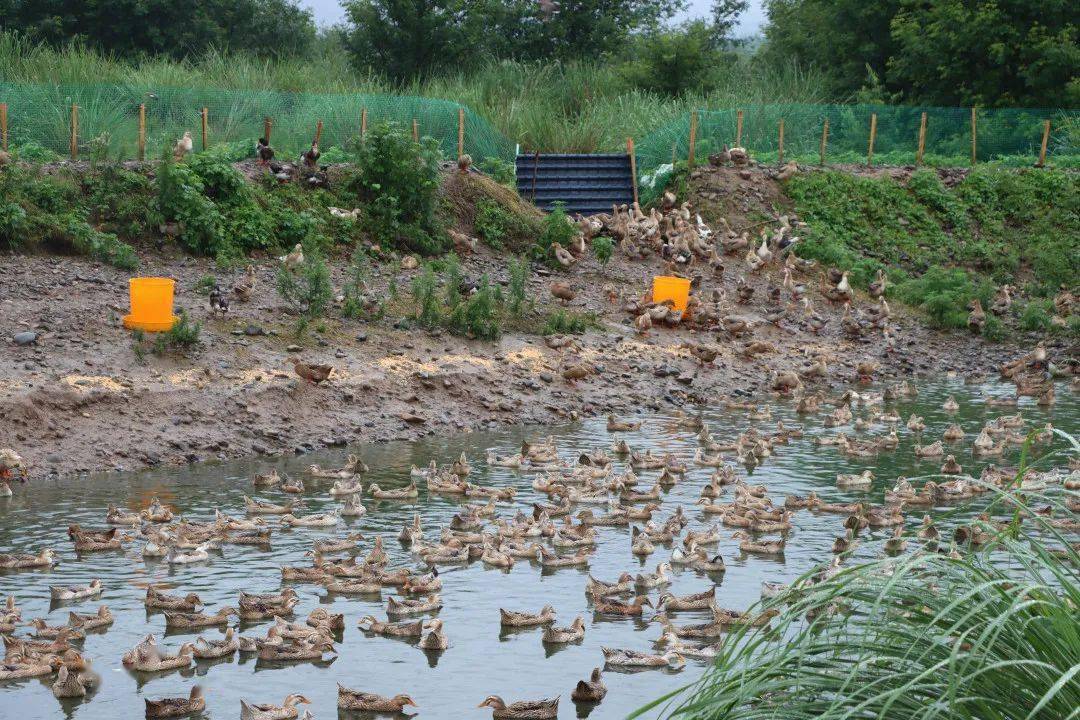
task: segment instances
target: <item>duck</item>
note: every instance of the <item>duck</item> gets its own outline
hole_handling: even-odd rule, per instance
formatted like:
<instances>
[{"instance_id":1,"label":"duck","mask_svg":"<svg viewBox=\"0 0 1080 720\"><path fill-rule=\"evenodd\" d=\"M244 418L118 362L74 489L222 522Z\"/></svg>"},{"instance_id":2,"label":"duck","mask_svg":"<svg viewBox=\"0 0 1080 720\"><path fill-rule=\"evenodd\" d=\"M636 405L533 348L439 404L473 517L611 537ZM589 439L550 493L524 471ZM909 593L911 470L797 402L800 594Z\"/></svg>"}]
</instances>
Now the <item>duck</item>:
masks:
<instances>
[{"instance_id":1,"label":"duck","mask_svg":"<svg viewBox=\"0 0 1080 720\"><path fill-rule=\"evenodd\" d=\"M951 413L959 411L959 405L954 396L950 395L943 404L942 407L943 411Z\"/></svg>"},{"instance_id":2,"label":"duck","mask_svg":"<svg viewBox=\"0 0 1080 720\"><path fill-rule=\"evenodd\" d=\"M873 486L874 478L874 473L868 470L864 470L857 475L848 475L841 473L836 476L836 486L842 488L849 488L857 490L868 490Z\"/></svg>"},{"instance_id":3,"label":"duck","mask_svg":"<svg viewBox=\"0 0 1080 720\"><path fill-rule=\"evenodd\" d=\"M486 460L489 467L498 467L516 469L521 467L523 459L520 455L513 455L501 456L497 455L495 451L489 449L487 452Z\"/></svg>"},{"instance_id":4,"label":"duck","mask_svg":"<svg viewBox=\"0 0 1080 720\"><path fill-rule=\"evenodd\" d=\"M645 590L671 584L672 580L671 574L672 570L672 566L666 562L658 564L656 573L649 573L639 574L635 577L634 586L636 590Z\"/></svg>"},{"instance_id":5,"label":"duck","mask_svg":"<svg viewBox=\"0 0 1080 720\"><path fill-rule=\"evenodd\" d=\"M420 639L416 646L422 650L446 650L450 645L450 641L442 630L443 626L443 621L437 618L428 622L428 630Z\"/></svg>"},{"instance_id":6,"label":"duck","mask_svg":"<svg viewBox=\"0 0 1080 720\"><path fill-rule=\"evenodd\" d=\"M352 494L347 496L344 504L339 511L342 516L351 517L363 517L366 513L366 508L362 503L360 494Z\"/></svg>"},{"instance_id":7,"label":"duck","mask_svg":"<svg viewBox=\"0 0 1080 720\"><path fill-rule=\"evenodd\" d=\"M414 479L409 485L403 488L390 490L383 490L379 485L374 483L369 486L369 495L375 499L386 500L404 500L418 498L418 490Z\"/></svg>"},{"instance_id":8,"label":"duck","mask_svg":"<svg viewBox=\"0 0 1080 720\"><path fill-rule=\"evenodd\" d=\"M907 429L913 432L920 433L924 431L926 427L923 417L911 414L906 424Z\"/></svg>"},{"instance_id":9,"label":"duck","mask_svg":"<svg viewBox=\"0 0 1080 720\"><path fill-rule=\"evenodd\" d=\"M231 607L223 607L212 615L194 612L193 613L165 611L166 628L172 629L183 628L195 628L219 626L227 624L230 616L239 616L239 611Z\"/></svg>"},{"instance_id":10,"label":"duck","mask_svg":"<svg viewBox=\"0 0 1080 720\"><path fill-rule=\"evenodd\" d=\"M7 569L27 569L49 567L55 565L58 561L55 551L48 549L43 549L37 554L0 554L0 568Z\"/></svg>"},{"instance_id":11,"label":"duck","mask_svg":"<svg viewBox=\"0 0 1080 720\"><path fill-rule=\"evenodd\" d=\"M540 612L535 614L526 612L510 611L500 608L501 625L505 627L524 627L544 625L549 625L555 622L556 618L554 608L550 605L545 605Z\"/></svg>"},{"instance_id":12,"label":"duck","mask_svg":"<svg viewBox=\"0 0 1080 720\"><path fill-rule=\"evenodd\" d=\"M318 385L327 380L330 376L334 369L331 365L306 363L297 358L291 360L295 374L304 380L314 385Z\"/></svg>"},{"instance_id":13,"label":"duck","mask_svg":"<svg viewBox=\"0 0 1080 720\"><path fill-rule=\"evenodd\" d=\"M282 482L279 489L283 492L291 494L302 494L305 489L304 484L301 478L290 478L286 477Z\"/></svg>"},{"instance_id":14,"label":"duck","mask_svg":"<svg viewBox=\"0 0 1080 720\"><path fill-rule=\"evenodd\" d=\"M624 572L620 576L616 581L612 582L603 581L594 577L590 574L587 579L585 589L587 595L593 597L599 597L607 595L622 594L629 594L633 592L633 582L634 578L631 574Z\"/></svg>"},{"instance_id":15,"label":"duck","mask_svg":"<svg viewBox=\"0 0 1080 720\"><path fill-rule=\"evenodd\" d=\"M290 694L283 701L281 705L251 703L241 700L241 720L293 720L298 717L299 713L296 705L301 704L310 705L311 701L301 694Z\"/></svg>"},{"instance_id":16,"label":"duck","mask_svg":"<svg viewBox=\"0 0 1080 720\"><path fill-rule=\"evenodd\" d=\"M784 553L785 543L784 539L769 541L755 541L750 534L744 531L738 531L732 534L732 538L741 540L739 547L744 552L759 554L774 555L779 555Z\"/></svg>"},{"instance_id":17,"label":"duck","mask_svg":"<svg viewBox=\"0 0 1080 720\"><path fill-rule=\"evenodd\" d=\"M923 517L921 526L917 534L918 539L930 542L936 542L939 538L939 532L933 522L932 518L928 514Z\"/></svg>"},{"instance_id":18,"label":"duck","mask_svg":"<svg viewBox=\"0 0 1080 720\"><path fill-rule=\"evenodd\" d=\"M145 699L145 717L149 719L154 718L168 718L185 716L204 711L206 707L202 689L198 684L191 688L188 698L166 698L155 700Z\"/></svg>"},{"instance_id":19,"label":"duck","mask_svg":"<svg viewBox=\"0 0 1080 720\"><path fill-rule=\"evenodd\" d=\"M585 632L585 626L583 618L578 616L569 627L559 627L554 625L550 625L543 630L542 641L545 644L565 644L579 642L584 638Z\"/></svg>"},{"instance_id":20,"label":"duck","mask_svg":"<svg viewBox=\"0 0 1080 720\"><path fill-rule=\"evenodd\" d=\"M203 604L198 595L194 593L190 593L185 596L171 595L162 592L152 585L147 585L144 605L148 608L171 610L187 612L194 612Z\"/></svg>"},{"instance_id":21,"label":"duck","mask_svg":"<svg viewBox=\"0 0 1080 720\"><path fill-rule=\"evenodd\" d=\"M264 661L284 662L305 661L322 661L324 653L336 653L333 643L324 637L315 636L308 644L287 646L264 645L259 649L258 658Z\"/></svg>"},{"instance_id":22,"label":"duck","mask_svg":"<svg viewBox=\"0 0 1080 720\"><path fill-rule=\"evenodd\" d=\"M107 605L101 605L95 614L82 614L74 612L69 613L68 625L72 627L77 627L85 631L90 631L95 630L112 625L115 619Z\"/></svg>"},{"instance_id":23,"label":"duck","mask_svg":"<svg viewBox=\"0 0 1080 720\"><path fill-rule=\"evenodd\" d=\"M191 131L185 131L180 139L178 139L173 148L173 159L178 162L183 160L186 155L192 152L194 146Z\"/></svg>"},{"instance_id":24,"label":"duck","mask_svg":"<svg viewBox=\"0 0 1080 720\"><path fill-rule=\"evenodd\" d=\"M875 280L870 282L868 286L868 292L871 298L876 299L880 298L884 296L887 288L887 278L884 270L879 268L877 272Z\"/></svg>"},{"instance_id":25,"label":"duck","mask_svg":"<svg viewBox=\"0 0 1080 720\"><path fill-rule=\"evenodd\" d=\"M165 557L168 564L172 565L181 564L191 564L205 561L209 559L209 553L210 545L206 543L197 545L191 552L183 552L178 550L174 547L169 548Z\"/></svg>"},{"instance_id":26,"label":"duck","mask_svg":"<svg viewBox=\"0 0 1080 720\"><path fill-rule=\"evenodd\" d=\"M60 665L57 677L51 686L52 693L58 698L69 698L84 697L89 689L96 685L97 677L91 673L69 670L68 665Z\"/></svg>"},{"instance_id":27,"label":"duck","mask_svg":"<svg viewBox=\"0 0 1080 720\"><path fill-rule=\"evenodd\" d=\"M243 497L245 505L245 510L247 514L275 514L282 515L291 513L295 508L295 504L280 505L253 499L245 495Z\"/></svg>"},{"instance_id":28,"label":"duck","mask_svg":"<svg viewBox=\"0 0 1080 720\"><path fill-rule=\"evenodd\" d=\"M407 695L395 695L391 697L387 697L357 690L351 690L338 682L338 694L337 707L342 710L358 710L366 712L387 713L401 713L407 706L419 707L413 699Z\"/></svg>"},{"instance_id":29,"label":"duck","mask_svg":"<svg viewBox=\"0 0 1080 720\"><path fill-rule=\"evenodd\" d=\"M653 607L652 603L646 596L637 596L632 603L625 603L611 599L597 599L594 604L594 609L597 613L630 617L643 615L643 606Z\"/></svg>"},{"instance_id":30,"label":"duck","mask_svg":"<svg viewBox=\"0 0 1080 720\"><path fill-rule=\"evenodd\" d=\"M69 626L70 625L52 626L47 625L45 620L41 618L35 618L29 622L29 626L34 627L33 637L41 639L50 639L81 640L85 638L85 633L81 628Z\"/></svg>"},{"instance_id":31,"label":"duck","mask_svg":"<svg viewBox=\"0 0 1080 720\"><path fill-rule=\"evenodd\" d=\"M388 616L401 616L418 614L431 611L436 611L442 608L442 602L439 594L433 594L425 598L415 599L398 599L394 597L389 597L386 611Z\"/></svg>"},{"instance_id":32,"label":"duck","mask_svg":"<svg viewBox=\"0 0 1080 720\"><path fill-rule=\"evenodd\" d=\"M492 708L494 720L550 720L558 717L559 696L552 699L517 701L508 705L500 696L490 694L478 707L482 708Z\"/></svg>"},{"instance_id":33,"label":"duck","mask_svg":"<svg viewBox=\"0 0 1080 720\"><path fill-rule=\"evenodd\" d=\"M677 596L669 592L662 593L658 601L657 607L664 612L687 610L703 610L711 607L715 598L715 587L703 592L681 596Z\"/></svg>"},{"instance_id":34,"label":"duck","mask_svg":"<svg viewBox=\"0 0 1080 720\"><path fill-rule=\"evenodd\" d=\"M47 660L43 659L15 658L6 659L0 663L0 682L4 682L51 675L62 666L62 659L57 656L53 656Z\"/></svg>"},{"instance_id":35,"label":"duck","mask_svg":"<svg viewBox=\"0 0 1080 720\"><path fill-rule=\"evenodd\" d=\"M50 595L53 600L74 600L83 599L100 596L103 591L103 585L99 579L95 579L85 586L50 586Z\"/></svg>"},{"instance_id":36,"label":"duck","mask_svg":"<svg viewBox=\"0 0 1080 720\"><path fill-rule=\"evenodd\" d=\"M916 444L914 448L914 453L916 457L940 457L945 454L943 444L940 440L935 442L927 446Z\"/></svg>"},{"instance_id":37,"label":"duck","mask_svg":"<svg viewBox=\"0 0 1080 720\"><path fill-rule=\"evenodd\" d=\"M968 329L975 333L981 333L986 323L987 316L981 305L981 302L977 297L969 303L968 308L970 311L967 320L967 325Z\"/></svg>"},{"instance_id":38,"label":"duck","mask_svg":"<svg viewBox=\"0 0 1080 720\"><path fill-rule=\"evenodd\" d=\"M328 513L321 513L298 517L290 513L286 513L279 518L279 522L286 527L332 527L336 525L341 521L339 515L336 511Z\"/></svg>"},{"instance_id":39,"label":"duck","mask_svg":"<svg viewBox=\"0 0 1080 720\"><path fill-rule=\"evenodd\" d=\"M941 474L947 474L954 475L962 473L962 467L952 454L947 456L945 461L941 468Z\"/></svg>"},{"instance_id":40,"label":"duck","mask_svg":"<svg viewBox=\"0 0 1080 720\"><path fill-rule=\"evenodd\" d=\"M907 546L907 540L903 538L904 529L903 525L895 525L894 530L893 537L886 540L885 545L885 551L889 554L898 554L904 551Z\"/></svg>"},{"instance_id":41,"label":"duck","mask_svg":"<svg viewBox=\"0 0 1080 720\"><path fill-rule=\"evenodd\" d=\"M943 440L949 442L955 442L963 439L964 435L963 429L958 424L951 424L943 434Z\"/></svg>"},{"instance_id":42,"label":"duck","mask_svg":"<svg viewBox=\"0 0 1080 720\"><path fill-rule=\"evenodd\" d=\"M551 250L555 259L562 268L567 269L571 267L578 259L558 242L551 243Z\"/></svg>"},{"instance_id":43,"label":"duck","mask_svg":"<svg viewBox=\"0 0 1080 720\"><path fill-rule=\"evenodd\" d=\"M678 669L685 665L685 660L682 655L674 651L668 651L661 655L654 654L628 649L617 649L602 647L601 649L607 664L611 666L622 667L668 667L674 669Z\"/></svg>"},{"instance_id":44,"label":"duck","mask_svg":"<svg viewBox=\"0 0 1080 720\"><path fill-rule=\"evenodd\" d=\"M229 627L225 631L223 638L219 640L209 640L200 635L195 641L193 653L194 657L198 659L214 659L231 656L240 649L240 641L234 634L233 628Z\"/></svg>"},{"instance_id":45,"label":"duck","mask_svg":"<svg viewBox=\"0 0 1080 720\"><path fill-rule=\"evenodd\" d=\"M379 621L373 616L368 615L361 618L358 622L358 626L366 632L393 637L421 637L423 630L423 620L399 622Z\"/></svg>"},{"instance_id":46,"label":"duck","mask_svg":"<svg viewBox=\"0 0 1080 720\"><path fill-rule=\"evenodd\" d=\"M148 644L144 642L135 648L130 656L124 655L131 661L124 663L134 670L142 672L157 672L190 667L195 647L191 642L183 644L176 655L172 656L162 654L154 642Z\"/></svg>"},{"instance_id":47,"label":"duck","mask_svg":"<svg viewBox=\"0 0 1080 720\"><path fill-rule=\"evenodd\" d=\"M589 680L580 680L575 687L571 694L571 699L576 703L601 703L607 692L607 688L602 679L601 669L597 666L592 672Z\"/></svg>"}]
</instances>

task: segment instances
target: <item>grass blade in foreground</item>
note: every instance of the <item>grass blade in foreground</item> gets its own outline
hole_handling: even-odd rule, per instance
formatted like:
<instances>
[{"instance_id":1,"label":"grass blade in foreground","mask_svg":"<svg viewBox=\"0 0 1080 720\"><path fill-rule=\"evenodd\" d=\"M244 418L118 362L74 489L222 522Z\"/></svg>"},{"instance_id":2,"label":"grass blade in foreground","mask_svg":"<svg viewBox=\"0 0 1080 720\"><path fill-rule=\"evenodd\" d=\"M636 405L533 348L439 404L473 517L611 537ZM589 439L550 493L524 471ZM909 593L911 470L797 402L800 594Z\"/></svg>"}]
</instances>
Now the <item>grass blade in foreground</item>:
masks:
<instances>
[{"instance_id":1,"label":"grass blade in foreground","mask_svg":"<svg viewBox=\"0 0 1080 720\"><path fill-rule=\"evenodd\" d=\"M788 603L775 628L732 633L723 654L699 682L652 704L672 717L788 720L845 718L1061 720L1080 717L1080 593L1077 551L1067 545L1061 560L1040 541L1028 536L1012 540L1003 533L988 550L957 559L934 552L918 552L900 559L887 559L853 567L811 587L807 578L776 603Z\"/></svg>"}]
</instances>

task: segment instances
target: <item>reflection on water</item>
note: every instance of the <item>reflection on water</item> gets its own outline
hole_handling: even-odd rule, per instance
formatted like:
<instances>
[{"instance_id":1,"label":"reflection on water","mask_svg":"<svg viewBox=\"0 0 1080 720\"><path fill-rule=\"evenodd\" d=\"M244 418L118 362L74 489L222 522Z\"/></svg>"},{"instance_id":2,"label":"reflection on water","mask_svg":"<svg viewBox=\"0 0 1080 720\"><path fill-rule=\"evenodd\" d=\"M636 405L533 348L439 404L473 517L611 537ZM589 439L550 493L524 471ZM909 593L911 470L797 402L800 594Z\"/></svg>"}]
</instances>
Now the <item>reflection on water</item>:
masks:
<instances>
[{"instance_id":1,"label":"reflection on water","mask_svg":"<svg viewBox=\"0 0 1080 720\"><path fill-rule=\"evenodd\" d=\"M281 588L280 566L308 564L312 540L362 530L364 553L377 533L383 535L394 566L415 563L395 539L402 525L418 512L431 539L460 506L453 497L426 494L411 502L378 502L365 497L368 514L360 519L345 518L336 530L274 528L272 551L230 545L201 564L171 567L166 562L143 562L138 542L123 551L75 556L64 532L70 522L101 528L108 504L142 508L154 494L191 520L210 520L215 509L242 515L244 494L282 503L283 493L252 489L251 475L271 468L299 475L309 462L333 466L344 460L345 451L279 461L251 461L47 482L17 488L14 498L0 499L0 552L57 549L63 561L49 573L0 573L0 594L15 594L26 618L45 617L50 625L63 624L70 609L89 614L104 601L117 617L112 629L86 637L85 652L103 678L100 689L83 701L57 701L44 681L30 680L0 686L0 717L16 706L18 718L134 718L143 716L143 698L186 695L196 681L207 693L207 718L237 718L240 700L278 703L292 691L307 695L316 718L336 717L336 683L386 695L411 694L422 718L489 718L476 704L492 693L513 700L563 695L560 718L584 717L588 708L576 709L568 699L572 687L602 661L601 646L648 650L661 632L645 620L595 616L583 593L587 573L611 581L624 571L652 570L671 553L664 545L646 560L632 556L627 528L599 528L599 543L588 571L572 568L542 573L536 562L518 561L508 573L479 564L445 568L442 618L451 648L427 655L407 641L363 634L355 624L365 614L385 618L386 597L328 595L320 587L298 583L300 619L318 605L346 615L346 629L336 662L275 667L244 657L199 662L191 669L150 675L122 670L120 655L147 633L164 634L164 616L142 607L143 589L149 581L200 594L210 611L236 603L239 589L263 594ZM941 458L916 461L911 450L917 438L900 426L901 448L872 459L851 461L829 447L816 447L812 437L836 432L821 427L821 418L798 418L788 404L774 409L773 420L806 427L806 436L780 448L751 474L754 483L765 483L774 501L815 490L828 501L847 502L868 497L878 504L896 476L916 477L937 472ZM719 548L728 568L719 578L677 569L671 591L680 595L703 591L716 584L716 604L741 611L759 598L762 581L787 582L827 559L843 518L800 511L795 515L785 554L779 558L743 554L726 528ZM516 452L523 438L541 432L516 430L356 448L372 470L363 480L386 488L407 485L410 465L426 466L432 458L446 464L464 450L474 465L472 482L518 488L516 502L499 505L503 517L547 498L531 489L531 475L483 465L483 450L493 447L502 455ZM990 460L971 457L971 441L986 419L1016 410L985 407L982 396L1009 388L968 388L956 382L922 387L920 397L893 405L905 420L913 410L926 418L925 443L936 440L953 421L962 425L967 437L948 449L975 476ZM698 678L706 661L690 660L683 672L604 673L610 692L591 717L622 717L645 702ZM569 625L578 614L586 619L586 637L580 644L545 648L540 629L509 631L500 628L499 608L537 612L545 603L555 606L559 625ZM692 432L672 429L666 417L652 416L639 431L621 434L636 448L675 452L688 463L698 445ZM659 521L681 504L697 530L716 521L694 505L711 469L692 467L684 480L664 494ZM578 451L611 444L602 420L541 430L556 437L563 458L576 458ZM1080 407L1066 387L1059 387L1059 405L1047 412L1024 400L1020 409L1032 424L1048 422L1075 434ZM86 583L100 577L106 588L103 599L51 606L49 585ZM714 438L726 440L749 425L745 411L709 410L705 414ZM334 481L305 478L302 513L329 511L339 504L326 493ZM870 467L876 475L871 494L836 490L836 473L858 473ZM172 651L197 636L184 631L161 641ZM677 612L679 624L705 622L707 612ZM955 394L962 408L951 416L940 409L946 396ZM262 636L268 623L244 623L243 633ZM1015 464L1020 450L1014 446L997 464ZM642 472L640 490L650 488L657 472ZM855 555L868 556L877 549L865 539ZM923 512L913 508L907 527L916 527ZM958 522L974 511L964 510L943 524ZM886 529L865 534L866 539L883 539ZM202 630L208 638L221 637L218 629ZM878 425L858 435L883 434Z\"/></svg>"}]
</instances>

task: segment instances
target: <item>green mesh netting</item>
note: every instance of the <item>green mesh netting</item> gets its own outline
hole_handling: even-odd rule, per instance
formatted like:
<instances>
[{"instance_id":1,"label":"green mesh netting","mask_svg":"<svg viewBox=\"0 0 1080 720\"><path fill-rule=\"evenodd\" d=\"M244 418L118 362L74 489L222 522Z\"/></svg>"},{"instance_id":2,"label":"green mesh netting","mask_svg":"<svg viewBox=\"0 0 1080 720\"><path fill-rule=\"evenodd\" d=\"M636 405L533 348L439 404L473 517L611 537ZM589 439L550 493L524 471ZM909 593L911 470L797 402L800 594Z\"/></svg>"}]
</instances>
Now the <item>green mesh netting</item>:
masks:
<instances>
[{"instance_id":1,"label":"green mesh netting","mask_svg":"<svg viewBox=\"0 0 1080 720\"><path fill-rule=\"evenodd\" d=\"M321 145L324 155L333 147L340 147L360 133L362 110L367 109L369 127L381 122L397 122L409 128L416 119L420 134L439 140L445 157L457 156L458 112L463 106L452 101L417 97L382 95L309 94L276 92L147 87L124 85L41 85L0 83L0 102L8 104L9 146L17 148L35 145L66 157L69 151L72 104L78 105L80 157L92 146L108 147L108 159L133 159L137 157L139 104L146 104L147 159L159 158L164 148L170 148L185 130L192 132L198 150L201 145L201 109L208 110L208 146L213 147L234 143L252 146L263 131L264 118L272 119L272 144L282 159L295 157L313 141L318 120L323 122ZM490 157L512 162L515 145L469 109L465 108L465 151L478 161Z\"/></svg>"},{"instance_id":2,"label":"green mesh netting","mask_svg":"<svg viewBox=\"0 0 1080 720\"><path fill-rule=\"evenodd\" d=\"M939 166L966 166L971 163L972 137L970 108L928 108L901 106L791 104L744 107L741 143L757 161L770 162L778 160L780 119L784 119L784 159L814 164L820 161L820 146L825 118L829 118L826 164L866 163L872 114L878 116L872 163L884 165L909 165L915 163L922 112L928 113L923 163ZM1080 111L1056 109L980 109L976 111L976 160L1031 167L1038 159L1046 119L1052 121L1047 150L1047 163L1060 167L1080 167ZM662 186L675 161L684 161L688 158L691 118L689 113L638 141L636 149L638 173L643 199L651 199ZM735 145L739 109L699 111L694 155L699 163L724 145Z\"/></svg>"}]
</instances>

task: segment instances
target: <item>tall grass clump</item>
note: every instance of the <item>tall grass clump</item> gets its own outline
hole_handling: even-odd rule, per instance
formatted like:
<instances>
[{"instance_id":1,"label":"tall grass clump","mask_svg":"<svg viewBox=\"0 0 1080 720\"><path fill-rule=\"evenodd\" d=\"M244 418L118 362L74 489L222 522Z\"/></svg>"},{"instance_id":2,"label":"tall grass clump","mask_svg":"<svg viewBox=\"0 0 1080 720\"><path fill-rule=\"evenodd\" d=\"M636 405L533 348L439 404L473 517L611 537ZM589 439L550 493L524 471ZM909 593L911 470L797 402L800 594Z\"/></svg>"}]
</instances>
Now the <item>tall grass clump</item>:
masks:
<instances>
[{"instance_id":1,"label":"tall grass clump","mask_svg":"<svg viewBox=\"0 0 1080 720\"><path fill-rule=\"evenodd\" d=\"M1063 720L1077 717L1080 706L1080 623L1076 622L1080 598L1080 557L1071 545L1054 551L1044 540L1018 533L1016 525L998 533L988 548L955 559L944 553L924 551L854 566L816 584L807 575L771 605L781 613L769 629L744 628L727 636L715 663L697 683L653 703L653 708L669 702L665 716L680 718L724 718L728 720L830 720L844 718L880 718L902 720ZM1065 540L1035 516L1043 531Z\"/></svg>"}]
</instances>

